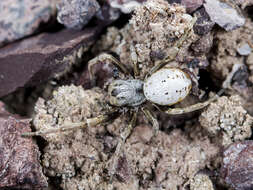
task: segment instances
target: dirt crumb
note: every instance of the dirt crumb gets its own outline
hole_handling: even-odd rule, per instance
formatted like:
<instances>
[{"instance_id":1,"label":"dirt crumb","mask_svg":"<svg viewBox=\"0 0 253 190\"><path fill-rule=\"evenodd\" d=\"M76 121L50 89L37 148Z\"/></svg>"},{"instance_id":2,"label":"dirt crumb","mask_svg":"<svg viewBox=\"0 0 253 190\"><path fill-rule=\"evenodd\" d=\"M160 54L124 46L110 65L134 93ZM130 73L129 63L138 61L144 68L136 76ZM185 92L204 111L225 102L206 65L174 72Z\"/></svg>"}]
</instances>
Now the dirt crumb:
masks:
<instances>
[{"instance_id":1,"label":"dirt crumb","mask_svg":"<svg viewBox=\"0 0 253 190\"><path fill-rule=\"evenodd\" d=\"M215 32L214 39L214 44L217 49L216 48L215 53L216 54L211 57L211 66L212 72L210 73L216 76L214 77L224 80L228 74L229 74L232 69L233 65L237 63L244 63L245 58L248 60L246 56L241 56L237 53L237 49L243 45L247 43L252 42L252 36L253 24L251 20L246 18L246 22L244 26L237 29L229 32L223 31L220 30ZM248 65L251 72L252 74L253 67L251 66L251 62L246 60L246 65ZM253 52L248 56L252 56ZM253 44L249 44L250 46Z\"/></svg>"},{"instance_id":2,"label":"dirt crumb","mask_svg":"<svg viewBox=\"0 0 253 190\"><path fill-rule=\"evenodd\" d=\"M54 128L58 128L62 126L66 123L71 122L75 123L78 122L83 122L87 118L94 117L98 114L101 113L104 108L105 104L104 98L105 98L103 91L99 88L95 88L91 90L84 90L81 86L77 87L77 86L72 85L70 86L63 86L59 88L53 92L53 98L48 101L43 100L45 99L40 98L36 104L35 109L36 114L34 118L34 125L36 129L41 131ZM43 136L49 141L56 141L61 140L64 133L60 133L48 134ZM103 127L96 129L103 131ZM66 132L67 135L72 132Z\"/></svg>"},{"instance_id":3,"label":"dirt crumb","mask_svg":"<svg viewBox=\"0 0 253 190\"><path fill-rule=\"evenodd\" d=\"M217 143L221 145L226 146L236 141L246 139L250 137L252 133L251 128L253 123L253 119L242 106L242 102L243 102L242 98L238 95L234 95L228 98L224 96L219 98L217 102L213 103L200 115L199 120L201 125L209 134L209 135L213 137Z\"/></svg>"},{"instance_id":4,"label":"dirt crumb","mask_svg":"<svg viewBox=\"0 0 253 190\"><path fill-rule=\"evenodd\" d=\"M208 175L202 174L204 173L200 173L198 174L191 180L190 185L190 190L214 190L214 188L213 184Z\"/></svg>"},{"instance_id":5,"label":"dirt crumb","mask_svg":"<svg viewBox=\"0 0 253 190\"><path fill-rule=\"evenodd\" d=\"M207 137L203 138L199 140L193 141L179 129L175 129L168 135L162 132L159 132L153 143L150 145L145 144L145 141L142 136L138 132L143 130L143 134L149 134L152 129L147 126L137 126L135 129L125 146L126 146L125 151L133 172L133 174L142 174L140 182L141 189L152 189L156 188L161 189L171 189L173 190L183 186L188 180L192 179L197 172L207 166L215 155L218 153L218 148L209 141Z\"/></svg>"}]
</instances>

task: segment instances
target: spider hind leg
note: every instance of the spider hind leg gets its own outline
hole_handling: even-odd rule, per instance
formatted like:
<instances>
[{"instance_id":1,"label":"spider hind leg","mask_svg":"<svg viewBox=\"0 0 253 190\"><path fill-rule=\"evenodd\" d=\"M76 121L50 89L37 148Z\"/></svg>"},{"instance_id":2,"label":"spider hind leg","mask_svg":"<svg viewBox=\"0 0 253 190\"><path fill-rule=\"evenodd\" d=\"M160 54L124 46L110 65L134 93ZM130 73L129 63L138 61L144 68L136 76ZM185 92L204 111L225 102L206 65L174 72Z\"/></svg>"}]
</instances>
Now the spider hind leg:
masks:
<instances>
[{"instance_id":1,"label":"spider hind leg","mask_svg":"<svg viewBox=\"0 0 253 190\"><path fill-rule=\"evenodd\" d=\"M138 111L134 110L131 120L127 127L123 129L123 130L120 134L119 140L114 154L113 157L110 170L109 171L110 181L111 183L114 175L115 175L117 166L118 164L119 159L123 149L124 149L124 145L127 139L130 135L131 134L134 127L135 127Z\"/></svg>"},{"instance_id":2,"label":"spider hind leg","mask_svg":"<svg viewBox=\"0 0 253 190\"><path fill-rule=\"evenodd\" d=\"M189 107L179 108L170 108L165 111L166 114L172 115L176 115L181 114L188 113L202 109L209 105L210 103L216 100L220 97L221 93L222 95L224 91L224 89L221 89L217 94L206 101L205 102L197 103L193 105L187 106Z\"/></svg>"}]
</instances>

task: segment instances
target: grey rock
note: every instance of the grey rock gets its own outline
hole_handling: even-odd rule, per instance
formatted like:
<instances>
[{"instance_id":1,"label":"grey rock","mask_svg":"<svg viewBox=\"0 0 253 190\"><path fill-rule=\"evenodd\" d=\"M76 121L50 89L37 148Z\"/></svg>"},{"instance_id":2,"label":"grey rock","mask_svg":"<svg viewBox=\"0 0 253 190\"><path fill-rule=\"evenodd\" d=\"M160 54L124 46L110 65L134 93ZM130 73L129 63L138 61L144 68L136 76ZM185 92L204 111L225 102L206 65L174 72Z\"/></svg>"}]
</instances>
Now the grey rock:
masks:
<instances>
[{"instance_id":1,"label":"grey rock","mask_svg":"<svg viewBox=\"0 0 253 190\"><path fill-rule=\"evenodd\" d=\"M70 28L77 29L79 30L83 28L99 10L100 6L96 0L63 0L58 4L57 5L58 13L57 18L58 22L64 25L65 27Z\"/></svg>"},{"instance_id":2,"label":"grey rock","mask_svg":"<svg viewBox=\"0 0 253 190\"><path fill-rule=\"evenodd\" d=\"M223 3L217 0L205 0L204 6L206 11L210 17L212 21L213 21L223 28L227 31L230 31L240 27L243 26L245 22L245 18L238 14L238 12L233 8L229 5L225 3Z\"/></svg>"},{"instance_id":3,"label":"grey rock","mask_svg":"<svg viewBox=\"0 0 253 190\"><path fill-rule=\"evenodd\" d=\"M0 47L6 44L22 38L26 36L30 35L39 30L39 26L41 29L41 24L49 22L53 17L55 13L55 8L53 4L51 4L49 0L37 1L39 0L1 0L0 3Z\"/></svg>"}]
</instances>

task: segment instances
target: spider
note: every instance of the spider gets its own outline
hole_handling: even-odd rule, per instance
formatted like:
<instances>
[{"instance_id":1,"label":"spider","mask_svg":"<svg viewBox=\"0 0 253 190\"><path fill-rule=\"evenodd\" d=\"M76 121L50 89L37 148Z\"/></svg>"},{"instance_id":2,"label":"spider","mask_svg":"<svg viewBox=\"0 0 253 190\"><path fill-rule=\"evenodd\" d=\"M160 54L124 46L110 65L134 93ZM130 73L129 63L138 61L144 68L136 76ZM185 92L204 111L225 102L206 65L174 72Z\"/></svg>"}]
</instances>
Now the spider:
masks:
<instances>
[{"instance_id":1,"label":"spider","mask_svg":"<svg viewBox=\"0 0 253 190\"><path fill-rule=\"evenodd\" d=\"M166 67L167 64L175 59L178 53L180 48L189 35L193 26L197 19L194 17L191 23L182 36L174 46L174 53L154 66L146 75L143 80L139 79L140 77L139 65L137 60L137 56L135 52L131 50L131 58L133 61L133 73L132 75L128 68L111 55L105 53L100 55L89 61L88 68L90 79L94 79L94 78L91 68L98 63L104 63L108 60L121 71L121 73L128 77L114 80L108 85L108 94L109 100L108 104L109 109L105 113L93 118L87 118L86 121L78 123L69 123L59 128L33 132L24 133L22 136L27 136L44 135L44 134L60 132L94 126L109 121L112 114L130 110L131 116L130 122L126 128L121 132L112 163L112 167L109 171L111 177L115 174L117 162L124 145L134 126L137 118L138 111L141 110L152 125L154 129L154 136L156 135L159 129L159 124L152 111L147 105L150 103L159 109L159 106L168 106L173 105L183 100L190 92L192 84L190 76L184 71L178 68ZM170 115L182 114L192 112L203 108L216 99L220 95L218 94L205 102L195 104L184 108L167 108L164 112Z\"/></svg>"}]
</instances>

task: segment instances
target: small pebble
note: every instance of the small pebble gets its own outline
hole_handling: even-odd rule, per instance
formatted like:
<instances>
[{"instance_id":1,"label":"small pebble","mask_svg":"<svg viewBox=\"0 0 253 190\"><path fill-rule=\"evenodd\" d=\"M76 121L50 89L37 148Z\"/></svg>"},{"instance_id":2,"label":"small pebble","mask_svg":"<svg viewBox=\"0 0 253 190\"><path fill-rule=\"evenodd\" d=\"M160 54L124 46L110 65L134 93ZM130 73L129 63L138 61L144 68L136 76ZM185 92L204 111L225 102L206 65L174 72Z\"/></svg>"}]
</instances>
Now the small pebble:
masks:
<instances>
[{"instance_id":1,"label":"small pebble","mask_svg":"<svg viewBox=\"0 0 253 190\"><path fill-rule=\"evenodd\" d=\"M212 182L208 175L207 175L203 173L198 173L190 182L190 190L214 190L214 187Z\"/></svg>"},{"instance_id":2,"label":"small pebble","mask_svg":"<svg viewBox=\"0 0 253 190\"><path fill-rule=\"evenodd\" d=\"M252 52L252 48L249 46L250 45L246 43L237 48L237 52L241 55L245 56L250 54Z\"/></svg>"},{"instance_id":3,"label":"small pebble","mask_svg":"<svg viewBox=\"0 0 253 190\"><path fill-rule=\"evenodd\" d=\"M126 14L131 13L136 7L140 6L142 2L147 1L145 0L110 0L108 1L111 7L115 8L120 9L120 11Z\"/></svg>"},{"instance_id":4,"label":"small pebble","mask_svg":"<svg viewBox=\"0 0 253 190\"><path fill-rule=\"evenodd\" d=\"M83 28L99 10L100 6L96 0L63 0L57 5L58 13L57 18L58 22L64 25L65 27L70 28L77 29L79 30Z\"/></svg>"},{"instance_id":5,"label":"small pebble","mask_svg":"<svg viewBox=\"0 0 253 190\"><path fill-rule=\"evenodd\" d=\"M205 9L212 21L213 21L223 28L227 31L230 31L240 27L244 25L245 21L245 18L239 15L237 11L229 5L225 3L223 3L217 0L206 0L204 4Z\"/></svg>"},{"instance_id":6,"label":"small pebble","mask_svg":"<svg viewBox=\"0 0 253 190\"><path fill-rule=\"evenodd\" d=\"M202 8L198 10L194 13L194 16L198 17L197 18L197 19L196 23L195 23L193 28L195 33L202 36L209 33L212 29L215 23L215 22L212 21L204 8Z\"/></svg>"}]
</instances>

